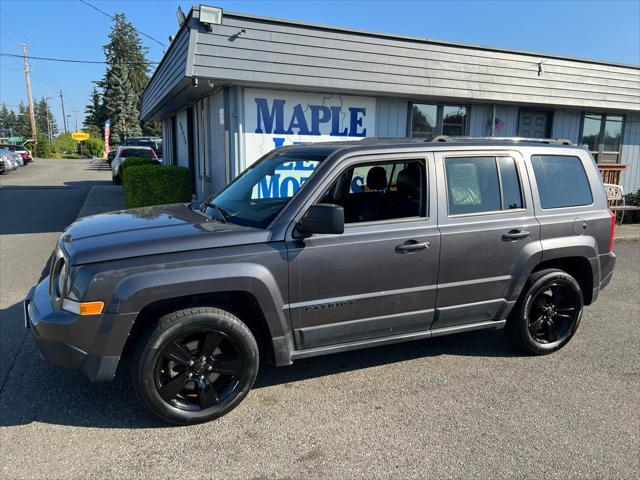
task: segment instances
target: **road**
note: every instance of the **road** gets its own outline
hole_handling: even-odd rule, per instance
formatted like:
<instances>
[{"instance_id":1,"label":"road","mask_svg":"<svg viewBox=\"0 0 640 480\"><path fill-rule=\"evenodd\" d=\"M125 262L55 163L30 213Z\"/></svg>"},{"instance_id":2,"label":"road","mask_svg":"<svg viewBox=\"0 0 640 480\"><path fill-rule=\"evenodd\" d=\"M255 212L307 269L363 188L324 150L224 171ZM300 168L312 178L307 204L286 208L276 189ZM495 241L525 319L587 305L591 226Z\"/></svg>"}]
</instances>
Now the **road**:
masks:
<instances>
[{"instance_id":1,"label":"road","mask_svg":"<svg viewBox=\"0 0 640 480\"><path fill-rule=\"evenodd\" d=\"M75 217L89 184L108 180L108 172L95 171L84 161L43 161L0 179L2 280L0 322L2 342L2 390L0 394L0 477L9 479L28 478L249 478L256 479L279 478L551 478L636 479L640 474L640 246L637 241L617 244L619 260L614 280L595 305L587 308L579 332L565 349L546 357L527 357L510 346L499 332L472 333L305 360L285 368L262 368L255 388L237 409L216 422L192 427L166 427L147 416L138 405L123 371L113 384L91 385L81 374L51 367L38 357L31 338L22 330L18 302L37 279L59 231Z\"/></svg>"}]
</instances>

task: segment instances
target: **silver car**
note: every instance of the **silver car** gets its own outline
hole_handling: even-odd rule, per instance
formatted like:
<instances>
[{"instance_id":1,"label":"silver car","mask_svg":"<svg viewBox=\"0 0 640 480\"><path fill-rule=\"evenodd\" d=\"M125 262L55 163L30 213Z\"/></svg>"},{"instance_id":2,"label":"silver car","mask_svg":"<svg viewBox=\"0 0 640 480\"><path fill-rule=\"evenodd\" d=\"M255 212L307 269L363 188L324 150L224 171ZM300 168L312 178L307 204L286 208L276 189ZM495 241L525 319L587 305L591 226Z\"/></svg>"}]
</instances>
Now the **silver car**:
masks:
<instances>
[{"instance_id":1,"label":"silver car","mask_svg":"<svg viewBox=\"0 0 640 480\"><path fill-rule=\"evenodd\" d=\"M0 149L0 156L3 160L5 164L5 170L6 172L17 169L20 165L14 153L8 150Z\"/></svg>"}]
</instances>

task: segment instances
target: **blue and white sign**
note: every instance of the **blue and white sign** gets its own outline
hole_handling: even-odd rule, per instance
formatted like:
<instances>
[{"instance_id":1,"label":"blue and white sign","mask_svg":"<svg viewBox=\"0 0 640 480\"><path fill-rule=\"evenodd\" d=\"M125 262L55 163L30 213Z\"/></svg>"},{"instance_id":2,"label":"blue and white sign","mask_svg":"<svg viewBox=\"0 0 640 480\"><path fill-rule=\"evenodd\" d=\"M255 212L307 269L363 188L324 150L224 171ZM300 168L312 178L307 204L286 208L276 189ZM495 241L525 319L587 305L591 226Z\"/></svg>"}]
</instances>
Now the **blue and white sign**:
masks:
<instances>
[{"instance_id":1,"label":"blue and white sign","mask_svg":"<svg viewBox=\"0 0 640 480\"><path fill-rule=\"evenodd\" d=\"M368 136L375 136L375 98L324 94L288 92L252 89L245 89L245 149L246 167L276 147L300 143L343 140L358 140Z\"/></svg>"}]
</instances>

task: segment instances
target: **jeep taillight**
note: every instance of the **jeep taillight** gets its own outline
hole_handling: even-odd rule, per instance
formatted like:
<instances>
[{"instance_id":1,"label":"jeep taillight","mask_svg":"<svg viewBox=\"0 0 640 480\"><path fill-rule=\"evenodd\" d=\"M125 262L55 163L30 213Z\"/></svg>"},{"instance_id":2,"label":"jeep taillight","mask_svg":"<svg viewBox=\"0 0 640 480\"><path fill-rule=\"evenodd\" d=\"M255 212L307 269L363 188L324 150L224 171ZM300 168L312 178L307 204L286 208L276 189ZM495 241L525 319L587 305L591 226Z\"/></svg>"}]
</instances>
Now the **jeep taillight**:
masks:
<instances>
[{"instance_id":1,"label":"jeep taillight","mask_svg":"<svg viewBox=\"0 0 640 480\"><path fill-rule=\"evenodd\" d=\"M613 251L613 247L615 232L615 222L616 218L615 214L612 210L608 210L611 218L610 237L608 253Z\"/></svg>"}]
</instances>

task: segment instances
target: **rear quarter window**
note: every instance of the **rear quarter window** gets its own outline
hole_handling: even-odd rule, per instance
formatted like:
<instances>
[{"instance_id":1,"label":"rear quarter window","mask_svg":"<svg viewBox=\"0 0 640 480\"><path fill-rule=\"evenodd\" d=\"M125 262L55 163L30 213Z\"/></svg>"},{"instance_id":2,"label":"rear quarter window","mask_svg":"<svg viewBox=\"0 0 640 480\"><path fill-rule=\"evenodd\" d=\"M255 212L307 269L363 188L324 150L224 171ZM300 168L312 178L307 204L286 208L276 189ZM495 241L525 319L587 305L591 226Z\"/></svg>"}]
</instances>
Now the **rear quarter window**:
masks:
<instances>
[{"instance_id":1,"label":"rear quarter window","mask_svg":"<svg viewBox=\"0 0 640 480\"><path fill-rule=\"evenodd\" d=\"M577 206L590 205L593 200L592 194L588 179L581 160L575 156L549 155L532 155L531 160L542 208L547 209Z\"/></svg>"}]
</instances>

